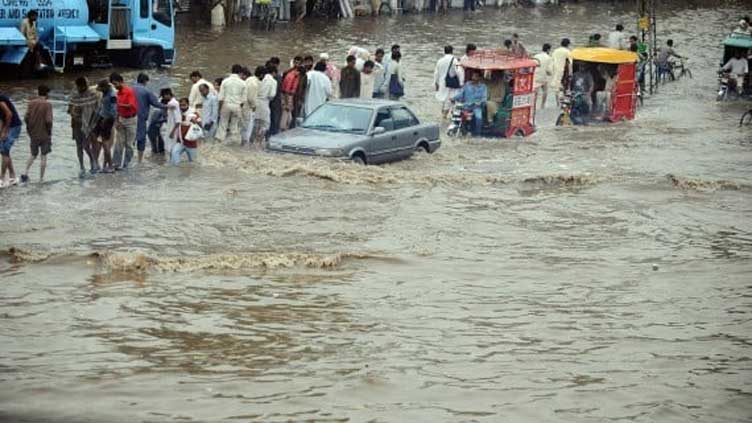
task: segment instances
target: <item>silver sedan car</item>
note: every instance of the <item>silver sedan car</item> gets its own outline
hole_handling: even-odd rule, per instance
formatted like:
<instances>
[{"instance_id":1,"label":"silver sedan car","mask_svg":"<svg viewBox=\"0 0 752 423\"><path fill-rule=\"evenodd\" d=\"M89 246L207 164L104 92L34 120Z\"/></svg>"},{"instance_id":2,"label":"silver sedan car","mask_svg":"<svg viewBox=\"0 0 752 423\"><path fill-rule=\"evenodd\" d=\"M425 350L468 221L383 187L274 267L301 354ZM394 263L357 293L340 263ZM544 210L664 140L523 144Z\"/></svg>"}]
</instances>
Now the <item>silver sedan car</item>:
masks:
<instances>
[{"instance_id":1,"label":"silver sedan car","mask_svg":"<svg viewBox=\"0 0 752 423\"><path fill-rule=\"evenodd\" d=\"M318 108L305 119L298 122L297 127L273 136L269 140L268 147L269 151L307 155L311 155L347 159L360 164L377 164L409 158L416 150L424 150L429 153L436 151L441 145L439 125L434 123L422 124L406 105L398 101L376 100L348 99L327 102Z\"/></svg>"}]
</instances>

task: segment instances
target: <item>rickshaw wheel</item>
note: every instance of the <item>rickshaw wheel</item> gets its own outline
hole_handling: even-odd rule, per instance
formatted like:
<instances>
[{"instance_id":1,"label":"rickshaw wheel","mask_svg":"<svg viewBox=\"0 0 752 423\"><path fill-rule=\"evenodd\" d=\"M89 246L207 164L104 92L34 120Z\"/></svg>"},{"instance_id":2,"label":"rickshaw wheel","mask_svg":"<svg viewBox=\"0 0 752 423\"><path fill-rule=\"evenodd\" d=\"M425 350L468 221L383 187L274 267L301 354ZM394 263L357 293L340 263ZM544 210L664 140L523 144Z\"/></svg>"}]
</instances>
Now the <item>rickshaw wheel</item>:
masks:
<instances>
[{"instance_id":1,"label":"rickshaw wheel","mask_svg":"<svg viewBox=\"0 0 752 423\"><path fill-rule=\"evenodd\" d=\"M524 138L525 136L525 134L523 130L521 129L517 129L519 130L515 131L514 136L518 138Z\"/></svg>"},{"instance_id":2,"label":"rickshaw wheel","mask_svg":"<svg viewBox=\"0 0 752 423\"><path fill-rule=\"evenodd\" d=\"M748 125L752 124L752 109L748 111L742 115L742 117L740 121L740 126Z\"/></svg>"}]
</instances>

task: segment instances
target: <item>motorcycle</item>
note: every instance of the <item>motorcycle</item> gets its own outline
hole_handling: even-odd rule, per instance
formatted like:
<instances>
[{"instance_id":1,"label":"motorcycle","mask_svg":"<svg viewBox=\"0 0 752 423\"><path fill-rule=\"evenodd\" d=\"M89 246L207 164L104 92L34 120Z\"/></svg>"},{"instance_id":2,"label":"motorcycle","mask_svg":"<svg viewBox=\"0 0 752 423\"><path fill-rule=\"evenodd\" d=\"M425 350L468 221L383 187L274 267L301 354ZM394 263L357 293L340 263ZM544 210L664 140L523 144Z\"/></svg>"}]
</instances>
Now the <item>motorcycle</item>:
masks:
<instances>
[{"instance_id":1,"label":"motorcycle","mask_svg":"<svg viewBox=\"0 0 752 423\"><path fill-rule=\"evenodd\" d=\"M579 125L586 124L586 118L589 111L582 93L575 93L569 90L561 96L559 101L561 110L561 112L556 122L556 126L567 126L572 124Z\"/></svg>"},{"instance_id":2,"label":"motorcycle","mask_svg":"<svg viewBox=\"0 0 752 423\"><path fill-rule=\"evenodd\" d=\"M717 96L717 101L724 101L727 99L728 95L730 80L730 75L728 72L720 71L718 75L719 86Z\"/></svg>"},{"instance_id":3,"label":"motorcycle","mask_svg":"<svg viewBox=\"0 0 752 423\"><path fill-rule=\"evenodd\" d=\"M447 129L447 135L451 137L465 136L467 134L471 132L471 127L473 118L472 111L464 109L464 103L456 102L452 106L450 123Z\"/></svg>"}]
</instances>

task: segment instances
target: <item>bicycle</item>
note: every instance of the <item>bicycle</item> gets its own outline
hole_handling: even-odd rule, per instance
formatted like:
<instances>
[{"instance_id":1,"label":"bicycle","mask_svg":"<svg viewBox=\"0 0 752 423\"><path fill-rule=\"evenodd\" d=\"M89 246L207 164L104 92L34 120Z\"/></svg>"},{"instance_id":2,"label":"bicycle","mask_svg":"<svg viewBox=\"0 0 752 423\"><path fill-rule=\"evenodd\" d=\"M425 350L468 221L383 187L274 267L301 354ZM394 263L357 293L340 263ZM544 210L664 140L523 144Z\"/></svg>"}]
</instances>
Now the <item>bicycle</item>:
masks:
<instances>
[{"instance_id":1,"label":"bicycle","mask_svg":"<svg viewBox=\"0 0 752 423\"><path fill-rule=\"evenodd\" d=\"M678 80L685 76L689 76L689 79L693 79L691 71L686 65L686 61L682 58L679 62L671 62L671 76L673 80ZM674 74L677 70L679 71L678 75Z\"/></svg>"},{"instance_id":2,"label":"bicycle","mask_svg":"<svg viewBox=\"0 0 752 423\"><path fill-rule=\"evenodd\" d=\"M752 109L749 110L743 114L740 120L740 127L745 125L747 126L752 125Z\"/></svg>"},{"instance_id":3,"label":"bicycle","mask_svg":"<svg viewBox=\"0 0 752 423\"><path fill-rule=\"evenodd\" d=\"M676 81L687 75L691 80L693 77L691 71L686 65L685 61L683 58L678 61L668 61L663 66L656 62L656 80L665 84L667 81Z\"/></svg>"}]
</instances>

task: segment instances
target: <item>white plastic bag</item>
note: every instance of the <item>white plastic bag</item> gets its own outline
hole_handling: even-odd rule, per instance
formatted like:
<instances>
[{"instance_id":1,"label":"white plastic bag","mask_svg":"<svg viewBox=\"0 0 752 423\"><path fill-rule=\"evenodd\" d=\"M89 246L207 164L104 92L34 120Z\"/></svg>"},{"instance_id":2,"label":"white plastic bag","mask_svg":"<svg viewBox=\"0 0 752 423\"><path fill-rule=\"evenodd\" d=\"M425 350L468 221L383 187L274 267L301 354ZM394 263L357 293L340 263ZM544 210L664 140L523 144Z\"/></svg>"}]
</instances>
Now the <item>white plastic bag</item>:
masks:
<instances>
[{"instance_id":1,"label":"white plastic bag","mask_svg":"<svg viewBox=\"0 0 752 423\"><path fill-rule=\"evenodd\" d=\"M198 124L194 123L192 123L190 127L185 136L185 140L190 141L195 141L203 138L204 137L204 133L202 128Z\"/></svg>"}]
</instances>

